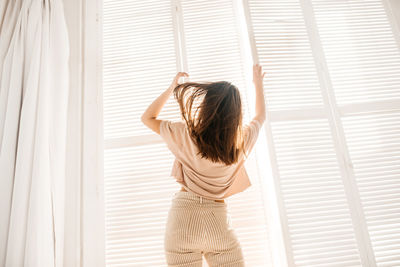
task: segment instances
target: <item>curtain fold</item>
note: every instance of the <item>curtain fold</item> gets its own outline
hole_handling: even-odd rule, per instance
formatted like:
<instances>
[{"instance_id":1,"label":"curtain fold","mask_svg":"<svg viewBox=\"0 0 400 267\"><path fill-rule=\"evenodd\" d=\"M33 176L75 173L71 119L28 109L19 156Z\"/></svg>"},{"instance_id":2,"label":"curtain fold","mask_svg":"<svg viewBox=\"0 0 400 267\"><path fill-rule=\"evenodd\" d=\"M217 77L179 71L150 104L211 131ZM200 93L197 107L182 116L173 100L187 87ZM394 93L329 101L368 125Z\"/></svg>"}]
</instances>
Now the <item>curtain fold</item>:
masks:
<instances>
[{"instance_id":1,"label":"curtain fold","mask_svg":"<svg viewBox=\"0 0 400 267\"><path fill-rule=\"evenodd\" d=\"M0 157L0 266L62 266L63 260L64 228L64 200L66 132L69 75L68 70L69 46L67 29L61 0L7 0L0 3Z\"/></svg>"}]
</instances>

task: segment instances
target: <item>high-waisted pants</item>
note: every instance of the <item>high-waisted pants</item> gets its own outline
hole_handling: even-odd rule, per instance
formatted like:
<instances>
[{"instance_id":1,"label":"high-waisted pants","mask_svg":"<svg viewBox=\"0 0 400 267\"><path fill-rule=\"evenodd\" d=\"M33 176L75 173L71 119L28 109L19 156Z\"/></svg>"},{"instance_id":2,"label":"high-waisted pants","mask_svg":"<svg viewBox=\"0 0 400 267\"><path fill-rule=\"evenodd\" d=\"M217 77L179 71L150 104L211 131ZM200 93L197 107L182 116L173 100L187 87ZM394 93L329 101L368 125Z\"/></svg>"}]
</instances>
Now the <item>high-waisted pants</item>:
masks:
<instances>
[{"instance_id":1,"label":"high-waisted pants","mask_svg":"<svg viewBox=\"0 0 400 267\"><path fill-rule=\"evenodd\" d=\"M237 237L232 226L226 203L216 201L199 196L191 192L180 191L174 194L171 207L168 214L164 243L165 254L167 263L169 267L202 267L202 254L210 267L240 267L245 266L241 247Z\"/></svg>"}]
</instances>

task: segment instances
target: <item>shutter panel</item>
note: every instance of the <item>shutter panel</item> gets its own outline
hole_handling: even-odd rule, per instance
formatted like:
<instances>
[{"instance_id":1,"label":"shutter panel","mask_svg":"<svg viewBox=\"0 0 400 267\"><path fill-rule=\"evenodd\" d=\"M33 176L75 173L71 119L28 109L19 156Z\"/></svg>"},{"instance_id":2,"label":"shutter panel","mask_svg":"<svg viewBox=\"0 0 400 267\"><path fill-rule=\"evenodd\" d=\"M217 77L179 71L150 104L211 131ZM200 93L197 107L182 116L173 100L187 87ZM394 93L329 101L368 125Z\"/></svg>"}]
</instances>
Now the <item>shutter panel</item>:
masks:
<instances>
[{"instance_id":1,"label":"shutter panel","mask_svg":"<svg viewBox=\"0 0 400 267\"><path fill-rule=\"evenodd\" d=\"M103 62L104 110L104 138L107 140L115 138L149 135L152 131L143 125L140 119L144 106L149 104L170 85L177 71L177 57L174 38L173 20L170 2L157 0L143 1L118 1L104 0L103 20ZM174 101L169 101L163 111L164 118L176 118L177 105L173 105Z\"/></svg>"},{"instance_id":2,"label":"shutter panel","mask_svg":"<svg viewBox=\"0 0 400 267\"><path fill-rule=\"evenodd\" d=\"M400 122L400 44L396 43L396 35L400 34L391 26L389 13L385 10L384 1L379 0L357 1L329 1L313 0L313 6L333 88L341 115L346 143L349 151L352 168L360 196L366 223L377 266L400 266Z\"/></svg>"},{"instance_id":3,"label":"shutter panel","mask_svg":"<svg viewBox=\"0 0 400 267\"><path fill-rule=\"evenodd\" d=\"M104 159L105 165L106 233L106 266L165 266L165 261L163 247L163 240L168 209L170 205L172 192L179 190L169 176L173 158L171 154L163 143L147 145L131 146L106 150Z\"/></svg>"},{"instance_id":4,"label":"shutter panel","mask_svg":"<svg viewBox=\"0 0 400 267\"><path fill-rule=\"evenodd\" d=\"M281 1L250 1L244 1L247 12L253 51L270 74L265 84L267 97L269 122L266 127L281 210L282 227L285 239L289 266L396 266L400 264L399 229L400 223L399 150L400 81L399 32L394 27L387 3L378 0L330 1L323 0ZM318 63L304 64L300 71L310 70L310 75L296 75L292 70L301 64L296 64L306 54L310 61ZM324 102L319 102L317 93L310 98L310 92L314 84L308 81L318 78L321 83L316 85L325 96ZM286 75L276 78L278 86L282 85L282 90L274 90L276 71L280 66ZM299 80L300 89L293 82L293 90L288 89L287 81ZM280 93L289 96L281 102L277 101ZM303 20L309 28L315 27L316 31L308 29L308 37L304 27ZM305 101L295 100L297 96L300 100L304 91ZM318 111L318 104L325 107Z\"/></svg>"},{"instance_id":5,"label":"shutter panel","mask_svg":"<svg viewBox=\"0 0 400 267\"><path fill-rule=\"evenodd\" d=\"M249 21L252 33L254 36L254 44L257 49L259 61L267 71L268 76L265 80L264 87L269 89L265 91L268 105L268 109L273 115L275 111L305 110L314 108L320 111L323 109L319 85L306 31L298 1L286 1L250 0L246 6L251 17Z\"/></svg>"},{"instance_id":6,"label":"shutter panel","mask_svg":"<svg viewBox=\"0 0 400 267\"><path fill-rule=\"evenodd\" d=\"M140 118L146 107L169 86L177 71L177 62L179 58L175 44L173 11L170 2L154 0L146 1L121 1L103 0L103 75L104 131L105 144L104 159L104 176L106 232L106 266L165 266L163 242L167 214L173 193L179 189L178 185L173 183L173 179L169 177L173 161L173 157L160 137L143 125ZM160 117L167 119L179 119L178 107L171 97L164 108Z\"/></svg>"},{"instance_id":7,"label":"shutter panel","mask_svg":"<svg viewBox=\"0 0 400 267\"><path fill-rule=\"evenodd\" d=\"M179 7L180 20L182 24L182 45L185 57L183 63L191 77L195 81L209 80L213 81L222 80L230 81L238 87L241 93L245 123L249 121L247 97L247 86L244 68L245 60L243 56L243 47L241 47L238 11L233 0L206 1L181 0ZM267 228L267 221L261 188L256 170L255 158L251 157L245 164L253 186L238 194L226 199L233 226L241 244L246 264L250 266L271 266L271 259Z\"/></svg>"},{"instance_id":8,"label":"shutter panel","mask_svg":"<svg viewBox=\"0 0 400 267\"><path fill-rule=\"evenodd\" d=\"M376 261L378 266L400 266L400 152L400 108L396 111L376 112L371 111L360 114L343 117L344 130L361 199L362 206Z\"/></svg>"},{"instance_id":9,"label":"shutter panel","mask_svg":"<svg viewBox=\"0 0 400 267\"><path fill-rule=\"evenodd\" d=\"M286 121L272 123L272 134L274 138L277 161L280 177L280 189L282 193L289 231L290 243L293 253L294 266L360 266L359 252L355 241L354 232L340 172L328 122L326 119L316 119L312 120Z\"/></svg>"},{"instance_id":10,"label":"shutter panel","mask_svg":"<svg viewBox=\"0 0 400 267\"><path fill-rule=\"evenodd\" d=\"M263 65L267 75L264 85L267 107L266 133L269 140L269 146L281 215L281 220L289 266L361 266L361 262L348 202L346 198L345 187L342 181L338 159L327 112L324 103L317 71L300 2L293 0L278 1L266 0L249 0L244 2L247 13L252 46L258 58L258 62Z\"/></svg>"}]
</instances>

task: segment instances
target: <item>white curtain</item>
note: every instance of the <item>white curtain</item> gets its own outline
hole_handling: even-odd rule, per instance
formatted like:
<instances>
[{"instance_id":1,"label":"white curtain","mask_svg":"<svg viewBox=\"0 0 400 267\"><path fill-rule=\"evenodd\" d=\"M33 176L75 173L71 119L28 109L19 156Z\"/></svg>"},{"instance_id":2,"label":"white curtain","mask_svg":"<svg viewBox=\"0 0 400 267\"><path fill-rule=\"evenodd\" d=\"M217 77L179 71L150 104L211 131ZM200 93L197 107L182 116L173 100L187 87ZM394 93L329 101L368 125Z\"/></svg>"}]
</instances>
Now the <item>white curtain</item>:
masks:
<instances>
[{"instance_id":1,"label":"white curtain","mask_svg":"<svg viewBox=\"0 0 400 267\"><path fill-rule=\"evenodd\" d=\"M64 226L65 155L68 91L68 76L69 42L61 0L0 0L0 181L0 266L42 266L62 266L63 260Z\"/></svg>"}]
</instances>

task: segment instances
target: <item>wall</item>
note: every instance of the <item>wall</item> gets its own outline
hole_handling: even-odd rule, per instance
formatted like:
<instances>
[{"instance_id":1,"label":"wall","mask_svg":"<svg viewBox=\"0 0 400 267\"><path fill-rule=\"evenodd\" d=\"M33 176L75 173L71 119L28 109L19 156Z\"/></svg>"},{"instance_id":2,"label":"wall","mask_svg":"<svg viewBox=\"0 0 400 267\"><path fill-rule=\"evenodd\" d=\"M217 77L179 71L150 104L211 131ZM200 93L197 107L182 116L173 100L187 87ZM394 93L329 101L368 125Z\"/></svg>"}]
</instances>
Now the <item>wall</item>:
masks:
<instances>
[{"instance_id":1,"label":"wall","mask_svg":"<svg viewBox=\"0 0 400 267\"><path fill-rule=\"evenodd\" d=\"M105 266L104 254L105 248L103 194L102 153L103 149L102 124L102 98L100 73L101 67L99 54L101 42L98 26L98 11L97 6L102 2L99 0L63 0L67 25L69 33L70 51L70 84L68 112L67 153L66 180L66 200L64 266L73 267L98 267Z\"/></svg>"},{"instance_id":2,"label":"wall","mask_svg":"<svg viewBox=\"0 0 400 267\"><path fill-rule=\"evenodd\" d=\"M81 75L82 71L81 56L81 28L82 24L81 15L81 0L64 0L65 16L69 33L70 51L70 85L68 110L67 143L66 192L67 199L65 209L66 213L65 220L65 229L64 266L76 267L81 266L80 226L80 195L81 163L81 94Z\"/></svg>"}]
</instances>

